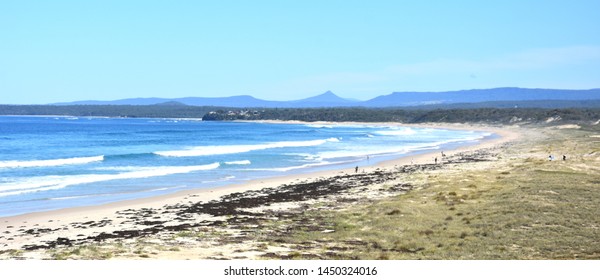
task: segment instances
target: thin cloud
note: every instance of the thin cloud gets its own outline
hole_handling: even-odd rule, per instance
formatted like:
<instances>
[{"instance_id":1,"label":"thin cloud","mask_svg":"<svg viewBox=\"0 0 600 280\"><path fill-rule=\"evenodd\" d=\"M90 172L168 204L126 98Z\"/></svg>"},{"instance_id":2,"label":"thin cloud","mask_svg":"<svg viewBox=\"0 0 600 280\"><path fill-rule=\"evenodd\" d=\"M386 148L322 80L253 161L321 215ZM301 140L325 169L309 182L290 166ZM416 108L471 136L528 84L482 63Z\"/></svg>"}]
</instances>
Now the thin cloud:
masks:
<instances>
[{"instance_id":1,"label":"thin cloud","mask_svg":"<svg viewBox=\"0 0 600 280\"><path fill-rule=\"evenodd\" d=\"M568 46L570 47L535 49L477 60L461 59L441 59L416 63L392 65L379 70L367 72L348 72L328 73L285 81L274 87L274 91L299 93L307 96L327 89L336 90L343 95L348 94L358 97L373 96L400 90L441 90L462 89L474 87L520 86L527 86L534 82L540 87L560 87L555 78L567 69L576 70L565 72L563 82L566 87L576 84L582 86L598 83L597 79L593 81L581 80L591 74L579 75L579 66L587 66L599 63L600 59L600 46ZM370 89L367 93L360 89ZM548 75L544 81L544 77L539 75ZM574 80L568 81L571 76Z\"/></svg>"},{"instance_id":2,"label":"thin cloud","mask_svg":"<svg viewBox=\"0 0 600 280\"><path fill-rule=\"evenodd\" d=\"M381 73L413 75L431 74L438 73L462 71L484 71L507 70L525 70L558 67L583 63L588 63L595 60L600 60L600 47L596 46L574 46L570 47L530 50L482 60L443 59L431 61L411 64L405 64L390 66Z\"/></svg>"}]
</instances>

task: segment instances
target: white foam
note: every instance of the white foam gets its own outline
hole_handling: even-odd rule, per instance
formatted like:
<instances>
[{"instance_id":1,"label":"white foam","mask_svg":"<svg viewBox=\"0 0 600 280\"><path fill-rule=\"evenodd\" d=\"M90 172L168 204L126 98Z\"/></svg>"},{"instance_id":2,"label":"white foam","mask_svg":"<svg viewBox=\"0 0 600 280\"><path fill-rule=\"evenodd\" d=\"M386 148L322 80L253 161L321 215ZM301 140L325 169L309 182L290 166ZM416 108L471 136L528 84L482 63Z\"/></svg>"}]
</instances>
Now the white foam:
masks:
<instances>
[{"instance_id":1,"label":"white foam","mask_svg":"<svg viewBox=\"0 0 600 280\"><path fill-rule=\"evenodd\" d=\"M165 167L147 166L149 167L139 166L104 166L106 167L101 167L93 168L93 170L104 171L151 171L156 169L157 168L163 168Z\"/></svg>"},{"instance_id":2,"label":"white foam","mask_svg":"<svg viewBox=\"0 0 600 280\"><path fill-rule=\"evenodd\" d=\"M459 138L437 141L433 142L419 143L401 144L396 146L392 146L387 144L383 145L378 145L356 146L356 145L341 147L338 150L319 152L315 158L322 160L329 160L343 158L356 158L358 159L362 157L382 155L403 154L420 150L424 150L437 149L446 144L475 141L480 140L493 134L490 133L483 133L473 131ZM400 128L400 129L389 131L378 131L377 134L396 135L409 135L415 131L409 128Z\"/></svg>"},{"instance_id":3,"label":"white foam","mask_svg":"<svg viewBox=\"0 0 600 280\"><path fill-rule=\"evenodd\" d=\"M93 195L83 195L81 196L71 196L61 197L53 198L49 198L49 200L63 200L78 199L82 198L93 197Z\"/></svg>"},{"instance_id":4,"label":"white foam","mask_svg":"<svg viewBox=\"0 0 600 280\"><path fill-rule=\"evenodd\" d=\"M17 195L27 193L60 189L68 186L114 180L135 179L165 176L175 174L189 173L191 172L216 169L221 165L218 163L196 166L170 166L156 167L152 169L113 174L90 174L66 176L51 176L31 177L26 179L0 184L0 197L6 196Z\"/></svg>"},{"instance_id":5,"label":"white foam","mask_svg":"<svg viewBox=\"0 0 600 280\"><path fill-rule=\"evenodd\" d=\"M365 148L361 149L343 150L324 152L318 154L319 158L326 159L330 159L353 158L366 158L367 156L371 156L392 153L402 153L406 151L406 148L398 148L378 149L372 148L374 149L366 149Z\"/></svg>"},{"instance_id":6,"label":"white foam","mask_svg":"<svg viewBox=\"0 0 600 280\"><path fill-rule=\"evenodd\" d=\"M316 167L331 165L344 164L354 162L357 160L347 160L345 161L337 161L333 162L323 161L317 163L313 163L296 166L283 167L277 168L268 168L254 169L250 169L248 170L263 171L287 172L293 170L309 168Z\"/></svg>"},{"instance_id":7,"label":"white foam","mask_svg":"<svg viewBox=\"0 0 600 280\"><path fill-rule=\"evenodd\" d=\"M284 155L291 156L297 156L305 158L302 160L307 161L319 161L322 159L317 155L306 153L287 153Z\"/></svg>"},{"instance_id":8,"label":"white foam","mask_svg":"<svg viewBox=\"0 0 600 280\"><path fill-rule=\"evenodd\" d=\"M331 125L320 125L310 124L306 124L305 126L313 128L333 128L333 126Z\"/></svg>"},{"instance_id":9,"label":"white foam","mask_svg":"<svg viewBox=\"0 0 600 280\"><path fill-rule=\"evenodd\" d=\"M213 183L229 181L236 178L235 176L231 175L223 177L222 177L218 179L214 180L209 180L201 182L203 183Z\"/></svg>"},{"instance_id":10,"label":"white foam","mask_svg":"<svg viewBox=\"0 0 600 280\"><path fill-rule=\"evenodd\" d=\"M251 161L249 160L241 160L239 161L233 161L225 162L225 164L230 165L250 165L251 163Z\"/></svg>"},{"instance_id":11,"label":"white foam","mask_svg":"<svg viewBox=\"0 0 600 280\"><path fill-rule=\"evenodd\" d=\"M163 191L168 190L171 188L164 187L162 188L160 188L149 190L149 192Z\"/></svg>"},{"instance_id":12,"label":"white foam","mask_svg":"<svg viewBox=\"0 0 600 280\"><path fill-rule=\"evenodd\" d=\"M308 164L306 164L298 166L294 166L275 168L266 168L250 169L248 170L259 171L268 171L285 172L298 169L301 169L313 167L322 166L332 164L329 162L325 162L324 160L324 162Z\"/></svg>"},{"instance_id":13,"label":"white foam","mask_svg":"<svg viewBox=\"0 0 600 280\"><path fill-rule=\"evenodd\" d=\"M394 128L396 129L388 130L375 131L376 134L387 136L398 136L413 135L417 133L414 129L410 128Z\"/></svg>"},{"instance_id":14,"label":"white foam","mask_svg":"<svg viewBox=\"0 0 600 280\"><path fill-rule=\"evenodd\" d=\"M317 157L321 159L326 160L345 158L365 158L368 156L376 156L398 154L405 154L416 151L421 150L439 149L442 145L459 142L472 141L481 139L485 136L479 136L457 139L453 139L428 143L413 144L398 146L388 146L378 147L374 146L370 147L349 147L348 149L323 152L319 153Z\"/></svg>"},{"instance_id":15,"label":"white foam","mask_svg":"<svg viewBox=\"0 0 600 280\"><path fill-rule=\"evenodd\" d=\"M104 156L102 154L101 156L85 157L80 157L60 159L41 160L21 161L0 161L0 168L16 168L39 167L48 167L55 166L70 165L85 164L104 160Z\"/></svg>"},{"instance_id":16,"label":"white foam","mask_svg":"<svg viewBox=\"0 0 600 280\"><path fill-rule=\"evenodd\" d=\"M352 124L340 123L336 123L334 124L306 124L303 126L314 128L362 128L360 129L366 128L370 128L379 127L381 126L368 125Z\"/></svg>"},{"instance_id":17,"label":"white foam","mask_svg":"<svg viewBox=\"0 0 600 280\"><path fill-rule=\"evenodd\" d=\"M169 157L191 157L215 155L232 154L243 153L253 151L277 148L296 147L305 147L322 145L328 142L339 142L340 140L336 138L305 141L287 141L268 143L263 144L245 145L214 146L202 146L189 148L184 150L163 151L153 152L157 155Z\"/></svg>"}]
</instances>

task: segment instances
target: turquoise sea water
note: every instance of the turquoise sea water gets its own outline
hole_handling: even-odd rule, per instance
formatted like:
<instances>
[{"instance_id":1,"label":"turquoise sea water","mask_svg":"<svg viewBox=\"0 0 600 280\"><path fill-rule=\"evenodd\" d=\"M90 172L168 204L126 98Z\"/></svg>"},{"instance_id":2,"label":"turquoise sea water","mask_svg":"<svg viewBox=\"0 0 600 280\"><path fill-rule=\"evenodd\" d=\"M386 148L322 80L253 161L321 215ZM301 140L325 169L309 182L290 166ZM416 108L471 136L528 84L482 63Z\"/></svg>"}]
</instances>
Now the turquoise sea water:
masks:
<instances>
[{"instance_id":1,"label":"turquoise sea water","mask_svg":"<svg viewBox=\"0 0 600 280\"><path fill-rule=\"evenodd\" d=\"M471 144L493 135L487 132L387 126L346 125L276 124L227 122L204 122L200 120L172 119L131 119L109 118L57 117L0 116L0 216L5 216L79 206L94 205L123 200L159 195L186 189L216 187L254 179L329 169L353 168L400 156L441 148L447 149L460 145Z\"/></svg>"}]
</instances>

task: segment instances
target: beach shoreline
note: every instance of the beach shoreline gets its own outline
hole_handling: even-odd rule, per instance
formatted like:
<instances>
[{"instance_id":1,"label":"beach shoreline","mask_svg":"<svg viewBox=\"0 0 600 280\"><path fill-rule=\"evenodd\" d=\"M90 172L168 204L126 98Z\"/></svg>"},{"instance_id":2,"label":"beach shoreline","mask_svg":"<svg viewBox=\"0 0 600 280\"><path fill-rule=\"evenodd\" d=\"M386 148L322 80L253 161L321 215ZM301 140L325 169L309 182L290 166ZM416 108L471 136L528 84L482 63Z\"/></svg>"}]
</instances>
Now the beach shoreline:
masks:
<instances>
[{"instance_id":1,"label":"beach shoreline","mask_svg":"<svg viewBox=\"0 0 600 280\"><path fill-rule=\"evenodd\" d=\"M72 214L77 212L96 211L107 208L121 208L130 205L148 205L157 202L180 198L180 196L202 194L213 199L225 194L232 192L248 190L255 190L254 186L258 184L279 185L299 179L307 179L325 177L343 172L354 172L347 168L345 169L335 169L269 177L260 179L253 179L244 182L209 188L183 190L172 193L143 198L139 198L107 203L99 205L81 206L1 217L0 220L6 221L34 219L38 216L50 217L56 215ZM438 124L417 124L391 123L345 122L311 122L267 120L269 121L235 121L239 122L250 122L280 124L302 124L325 125L359 125L382 126L391 126L425 128L456 130L473 130L490 132L499 137L492 139L483 139L472 145L461 145L453 149L443 151L449 155L470 150L486 148L517 139L518 133L505 129L486 126L478 126L467 124L454 124L450 123ZM441 161L440 149L429 149L432 151L418 152L414 155L412 153L401 155L393 159L384 160L373 164L361 165L359 170L365 171L397 165L433 163L435 157L439 156Z\"/></svg>"},{"instance_id":2,"label":"beach shoreline","mask_svg":"<svg viewBox=\"0 0 600 280\"><path fill-rule=\"evenodd\" d=\"M256 179L241 183L207 189L199 189L179 191L175 193L110 203L101 205L78 207L40 212L0 218L0 232L4 232L4 240L0 239L0 244L5 243L4 249L21 249L20 245L60 238L73 238L79 235L88 235L97 233L96 229L66 232L56 232L38 240L34 237L20 234L15 229L25 232L32 229L47 228L66 229L71 225L88 221L111 220L115 225L125 221L118 213L135 209L156 209L170 205L187 204L217 200L224 196L242 192L254 191L302 182L344 175L353 174L355 170L345 169L337 169L315 172L286 175L262 179ZM463 152L484 149L499 145L519 138L518 128L504 126L498 127L458 124L421 124L417 125L397 123L343 123L321 122L311 123L268 121L272 123L291 123L325 125L368 125L421 127L445 129L488 131L498 136L491 139L484 139L473 145L461 146L455 149L443 151L448 157ZM367 166L360 166L360 173L369 173L379 169L390 170L398 166L422 164L434 164L434 158L439 157L441 165L442 163L441 150L433 150L425 153L397 158L380 162ZM112 228L108 227L102 230L109 230Z\"/></svg>"}]
</instances>

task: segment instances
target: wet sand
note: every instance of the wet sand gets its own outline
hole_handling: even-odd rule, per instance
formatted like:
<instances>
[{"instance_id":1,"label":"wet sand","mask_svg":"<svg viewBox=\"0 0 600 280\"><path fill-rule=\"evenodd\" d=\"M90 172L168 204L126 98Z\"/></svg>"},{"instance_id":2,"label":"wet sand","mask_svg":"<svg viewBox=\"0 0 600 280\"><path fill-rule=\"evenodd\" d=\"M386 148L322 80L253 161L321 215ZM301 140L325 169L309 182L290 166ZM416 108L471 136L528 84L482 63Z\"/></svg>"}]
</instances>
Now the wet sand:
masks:
<instances>
[{"instance_id":1,"label":"wet sand","mask_svg":"<svg viewBox=\"0 0 600 280\"><path fill-rule=\"evenodd\" d=\"M238 223L245 226L256 224L256 219L264 219L264 212L310 207L311 203L325 199L351 199L358 194L370 196L375 199L408 191L414 186L404 184L398 179L399 174L440 168L443 164L484 160L487 154L479 152L519 138L519 129L515 127L498 127L446 124L411 125L412 126L464 130L490 131L500 137L482 141L475 145L444 151L445 157L437 150L422 154L395 159L360 168L358 174L352 169L324 171L306 174L299 174L249 181L245 183L210 189L191 190L155 197L118 202L99 206L81 207L0 218L0 252L0 258L10 258L10 252L25 252L24 258L48 258L48 249L65 248L75 246L145 238L159 239L181 232ZM383 191L376 188L383 184L393 186ZM173 252L173 258L186 258L180 254ZM404 125L387 123L376 124L368 123L368 125ZM211 250L207 249L204 257L210 257ZM336 123L311 123L316 124L336 125ZM440 162L435 164L436 156ZM370 189L365 186L376 186Z\"/></svg>"}]
</instances>

